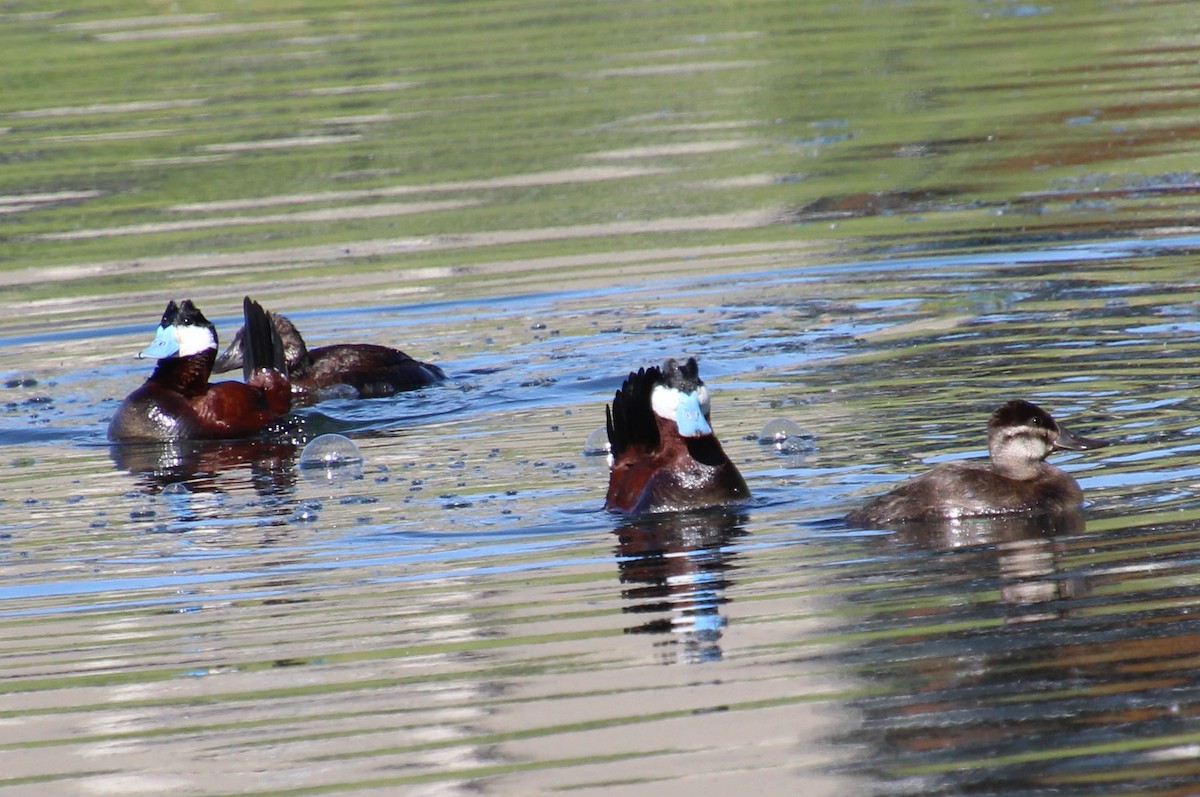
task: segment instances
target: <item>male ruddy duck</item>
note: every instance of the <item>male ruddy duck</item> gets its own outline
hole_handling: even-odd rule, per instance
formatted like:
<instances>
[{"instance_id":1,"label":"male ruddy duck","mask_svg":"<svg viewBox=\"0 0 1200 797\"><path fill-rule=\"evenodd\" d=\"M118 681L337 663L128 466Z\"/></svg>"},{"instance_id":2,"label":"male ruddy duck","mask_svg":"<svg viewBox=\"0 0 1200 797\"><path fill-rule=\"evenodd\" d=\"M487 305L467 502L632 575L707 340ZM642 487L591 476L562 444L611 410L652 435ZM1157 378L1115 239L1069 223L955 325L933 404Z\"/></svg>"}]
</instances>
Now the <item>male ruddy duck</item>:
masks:
<instances>
[{"instance_id":1,"label":"male ruddy duck","mask_svg":"<svg viewBox=\"0 0 1200 797\"><path fill-rule=\"evenodd\" d=\"M745 481L723 450L709 423L710 405L708 390L700 379L696 359L691 358L682 366L670 358L661 369L652 366L629 374L606 411L607 434L610 444L610 480L605 506L607 511L631 514L704 508L730 504L751 497Z\"/></svg>"},{"instance_id":2,"label":"male ruddy duck","mask_svg":"<svg viewBox=\"0 0 1200 797\"><path fill-rule=\"evenodd\" d=\"M1012 400L999 407L991 416L988 426L990 462L954 462L942 464L925 474L909 480L847 515L848 522L868 525L889 523L1003 515L1018 513L1056 515L1079 510L1083 497L1080 486L1070 475L1044 461L1053 450L1088 450L1108 445L1107 441L1079 437L1070 433L1041 408L1027 401Z\"/></svg>"},{"instance_id":3,"label":"male ruddy duck","mask_svg":"<svg viewBox=\"0 0 1200 797\"><path fill-rule=\"evenodd\" d=\"M361 398L383 397L402 391L420 388L446 379L446 375L438 366L416 360L400 350L373 344L338 344L308 349L296 326L283 315L267 312L284 345L288 375L297 398L307 402L319 401L321 392L345 385L354 389ZM238 331L230 345L218 358L214 367L217 372L232 370L242 366L240 343L244 333L244 328Z\"/></svg>"},{"instance_id":4,"label":"male ruddy duck","mask_svg":"<svg viewBox=\"0 0 1200 797\"><path fill-rule=\"evenodd\" d=\"M216 329L190 300L168 303L153 343L137 356L158 358L157 367L146 382L126 397L109 424L108 437L114 441L162 441L246 438L257 434L291 409L291 391L283 364L283 347L262 307L247 297L244 301L245 328L249 330L243 345L244 382L229 381L212 384L208 381L217 352Z\"/></svg>"}]
</instances>

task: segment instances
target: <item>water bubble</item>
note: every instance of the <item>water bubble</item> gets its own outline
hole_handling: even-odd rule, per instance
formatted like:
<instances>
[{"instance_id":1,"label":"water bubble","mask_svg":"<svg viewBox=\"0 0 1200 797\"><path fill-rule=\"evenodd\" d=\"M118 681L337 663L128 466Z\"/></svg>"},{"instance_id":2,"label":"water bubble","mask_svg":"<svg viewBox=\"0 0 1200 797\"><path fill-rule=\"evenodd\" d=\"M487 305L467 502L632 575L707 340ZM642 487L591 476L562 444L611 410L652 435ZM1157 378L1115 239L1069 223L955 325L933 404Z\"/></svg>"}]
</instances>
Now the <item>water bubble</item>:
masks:
<instances>
[{"instance_id":1,"label":"water bubble","mask_svg":"<svg viewBox=\"0 0 1200 797\"><path fill-rule=\"evenodd\" d=\"M331 433L319 436L306 445L299 458L299 466L301 470L316 475L323 476L329 480L362 478L363 457L357 445L348 438L339 434Z\"/></svg>"},{"instance_id":2,"label":"water bubble","mask_svg":"<svg viewBox=\"0 0 1200 797\"><path fill-rule=\"evenodd\" d=\"M767 422L758 433L758 442L762 445L772 445L778 453L790 455L808 453L815 450L814 436L789 419L777 418Z\"/></svg>"},{"instance_id":3,"label":"water bubble","mask_svg":"<svg viewBox=\"0 0 1200 797\"><path fill-rule=\"evenodd\" d=\"M320 502L305 502L297 505L294 509L291 516L291 522L296 523L309 523L316 522L319 518L319 513L323 506Z\"/></svg>"},{"instance_id":4,"label":"water bubble","mask_svg":"<svg viewBox=\"0 0 1200 797\"><path fill-rule=\"evenodd\" d=\"M188 495L192 492L189 486L184 482L170 482L161 489L164 496L179 495Z\"/></svg>"},{"instance_id":5,"label":"water bubble","mask_svg":"<svg viewBox=\"0 0 1200 797\"><path fill-rule=\"evenodd\" d=\"M610 446L606 427L600 427L591 433L585 442L582 454L585 456L603 456L608 454L610 450Z\"/></svg>"},{"instance_id":6,"label":"water bubble","mask_svg":"<svg viewBox=\"0 0 1200 797\"><path fill-rule=\"evenodd\" d=\"M361 464L364 460L356 444L348 438L340 434L331 433L318 436L305 446L299 460L299 464L301 468L314 467L326 468L331 467L338 467L349 464Z\"/></svg>"}]
</instances>

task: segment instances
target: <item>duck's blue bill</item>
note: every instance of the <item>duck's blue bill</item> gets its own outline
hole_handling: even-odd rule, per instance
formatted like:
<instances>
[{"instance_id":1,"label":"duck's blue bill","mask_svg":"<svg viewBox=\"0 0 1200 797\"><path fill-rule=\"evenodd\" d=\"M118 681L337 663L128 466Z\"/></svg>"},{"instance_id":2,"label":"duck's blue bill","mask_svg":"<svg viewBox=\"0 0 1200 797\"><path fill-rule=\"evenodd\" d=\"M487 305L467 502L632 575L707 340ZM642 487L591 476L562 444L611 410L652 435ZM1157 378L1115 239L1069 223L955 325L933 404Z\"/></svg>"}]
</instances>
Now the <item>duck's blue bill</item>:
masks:
<instances>
[{"instance_id":1,"label":"duck's blue bill","mask_svg":"<svg viewBox=\"0 0 1200 797\"><path fill-rule=\"evenodd\" d=\"M702 411L698 393L685 394L681 393L676 410L676 422L681 435L687 437L694 437L703 435L712 434L712 430Z\"/></svg>"},{"instance_id":2,"label":"duck's blue bill","mask_svg":"<svg viewBox=\"0 0 1200 797\"><path fill-rule=\"evenodd\" d=\"M138 354L138 358L149 358L160 359L173 356L179 352L179 342L172 328L166 328L159 326L154 341L145 349Z\"/></svg>"}]
</instances>

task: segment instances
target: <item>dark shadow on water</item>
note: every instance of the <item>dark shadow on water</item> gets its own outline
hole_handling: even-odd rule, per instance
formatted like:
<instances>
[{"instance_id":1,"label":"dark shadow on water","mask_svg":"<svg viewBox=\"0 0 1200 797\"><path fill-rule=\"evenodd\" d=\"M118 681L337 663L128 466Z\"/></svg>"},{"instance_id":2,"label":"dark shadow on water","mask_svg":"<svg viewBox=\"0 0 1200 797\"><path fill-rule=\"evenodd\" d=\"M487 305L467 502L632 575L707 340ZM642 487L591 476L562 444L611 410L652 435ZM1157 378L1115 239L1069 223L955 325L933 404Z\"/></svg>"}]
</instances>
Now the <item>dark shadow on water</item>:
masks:
<instances>
[{"instance_id":1,"label":"dark shadow on water","mask_svg":"<svg viewBox=\"0 0 1200 797\"><path fill-rule=\"evenodd\" d=\"M183 483L192 491L214 491L231 488L246 479L255 492L263 496L278 497L293 490L297 477L296 460L302 445L290 440L255 439L230 441L180 441L168 443L126 444L110 445L109 450L115 466L136 476L147 493L158 493L169 485Z\"/></svg>"},{"instance_id":2,"label":"dark shadow on water","mask_svg":"<svg viewBox=\"0 0 1200 797\"><path fill-rule=\"evenodd\" d=\"M655 643L662 663L696 663L719 660L723 657L720 642L726 621L719 608L729 601L724 592L733 582L727 577L736 556L727 547L731 541L747 533L743 527L747 516L727 509L700 512L673 513L636 519L615 530L618 542L615 549L624 602L623 613L634 616L635 624L624 629L629 634L663 635Z\"/></svg>"}]
</instances>

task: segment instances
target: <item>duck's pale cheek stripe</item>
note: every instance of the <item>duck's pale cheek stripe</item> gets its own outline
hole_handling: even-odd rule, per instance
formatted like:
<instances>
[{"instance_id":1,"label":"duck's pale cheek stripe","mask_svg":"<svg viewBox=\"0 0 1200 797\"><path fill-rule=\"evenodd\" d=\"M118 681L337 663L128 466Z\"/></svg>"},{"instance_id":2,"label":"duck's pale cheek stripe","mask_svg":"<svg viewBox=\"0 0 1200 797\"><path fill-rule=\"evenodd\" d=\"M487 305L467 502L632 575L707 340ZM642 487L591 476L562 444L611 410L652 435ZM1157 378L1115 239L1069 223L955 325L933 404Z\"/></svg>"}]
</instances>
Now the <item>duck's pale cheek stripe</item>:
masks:
<instances>
[{"instance_id":1,"label":"duck's pale cheek stripe","mask_svg":"<svg viewBox=\"0 0 1200 797\"><path fill-rule=\"evenodd\" d=\"M654 413L661 418L674 420L680 399L680 392L673 388L659 385L654 387L651 393L651 406Z\"/></svg>"},{"instance_id":2,"label":"duck's pale cheek stripe","mask_svg":"<svg viewBox=\"0 0 1200 797\"><path fill-rule=\"evenodd\" d=\"M197 354L210 349L216 349L217 343L213 334L207 327L183 327L177 331L179 342L179 357L185 357Z\"/></svg>"},{"instance_id":3,"label":"duck's pale cheek stripe","mask_svg":"<svg viewBox=\"0 0 1200 797\"><path fill-rule=\"evenodd\" d=\"M693 437L712 433L703 409L700 395L696 391L685 393L675 388L659 385L654 388L651 395L651 406L656 415L675 422L682 436Z\"/></svg>"}]
</instances>

